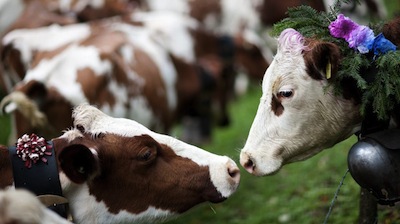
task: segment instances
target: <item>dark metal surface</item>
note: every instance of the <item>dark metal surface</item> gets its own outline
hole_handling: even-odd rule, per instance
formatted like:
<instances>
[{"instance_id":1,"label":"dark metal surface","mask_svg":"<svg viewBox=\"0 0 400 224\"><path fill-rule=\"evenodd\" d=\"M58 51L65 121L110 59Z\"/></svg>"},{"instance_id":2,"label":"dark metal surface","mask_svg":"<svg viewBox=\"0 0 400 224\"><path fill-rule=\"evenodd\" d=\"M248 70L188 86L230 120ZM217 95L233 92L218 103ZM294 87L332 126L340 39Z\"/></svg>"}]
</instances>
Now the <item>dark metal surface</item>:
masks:
<instances>
[{"instance_id":1,"label":"dark metal surface","mask_svg":"<svg viewBox=\"0 0 400 224\"><path fill-rule=\"evenodd\" d=\"M348 164L351 175L358 184L372 193L380 204L391 205L400 200L400 133L397 129L393 131L385 131L363 138L353 145L349 152L348 159Z\"/></svg>"}]
</instances>

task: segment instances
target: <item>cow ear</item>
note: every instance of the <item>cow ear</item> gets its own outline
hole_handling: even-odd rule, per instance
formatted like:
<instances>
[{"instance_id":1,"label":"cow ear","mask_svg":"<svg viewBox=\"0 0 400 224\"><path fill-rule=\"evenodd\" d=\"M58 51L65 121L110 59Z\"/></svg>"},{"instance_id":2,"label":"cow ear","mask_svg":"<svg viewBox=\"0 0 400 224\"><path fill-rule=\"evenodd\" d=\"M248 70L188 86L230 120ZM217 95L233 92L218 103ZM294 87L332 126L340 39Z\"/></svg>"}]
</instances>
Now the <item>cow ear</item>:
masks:
<instances>
[{"instance_id":1,"label":"cow ear","mask_svg":"<svg viewBox=\"0 0 400 224\"><path fill-rule=\"evenodd\" d=\"M58 157L59 162L62 170L67 176L70 180L78 184L81 184L91 178L98 173L99 169L98 159L97 155L93 154L91 150L85 146L81 144L74 144L69 146L68 146L63 149Z\"/></svg>"},{"instance_id":2,"label":"cow ear","mask_svg":"<svg viewBox=\"0 0 400 224\"><path fill-rule=\"evenodd\" d=\"M304 53L304 57L308 74L313 78L317 80L327 79L328 80L334 77L337 73L339 64L340 56L340 48L336 45L332 43L326 42L319 42L310 44L311 50Z\"/></svg>"}]
</instances>

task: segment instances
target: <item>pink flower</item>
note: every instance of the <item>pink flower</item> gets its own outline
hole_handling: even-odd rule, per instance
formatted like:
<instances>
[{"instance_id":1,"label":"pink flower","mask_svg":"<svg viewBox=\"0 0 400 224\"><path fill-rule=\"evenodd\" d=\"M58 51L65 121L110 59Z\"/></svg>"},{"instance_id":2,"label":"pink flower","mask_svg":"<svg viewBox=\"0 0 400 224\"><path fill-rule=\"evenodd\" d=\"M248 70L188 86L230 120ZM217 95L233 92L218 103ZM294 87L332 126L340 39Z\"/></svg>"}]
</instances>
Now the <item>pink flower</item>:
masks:
<instances>
[{"instance_id":1,"label":"pink flower","mask_svg":"<svg viewBox=\"0 0 400 224\"><path fill-rule=\"evenodd\" d=\"M335 37L337 38L341 38L348 39L352 31L358 27L358 24L357 24L347 17L346 18L343 14L339 14L336 20L332 22L329 26L330 34Z\"/></svg>"}]
</instances>

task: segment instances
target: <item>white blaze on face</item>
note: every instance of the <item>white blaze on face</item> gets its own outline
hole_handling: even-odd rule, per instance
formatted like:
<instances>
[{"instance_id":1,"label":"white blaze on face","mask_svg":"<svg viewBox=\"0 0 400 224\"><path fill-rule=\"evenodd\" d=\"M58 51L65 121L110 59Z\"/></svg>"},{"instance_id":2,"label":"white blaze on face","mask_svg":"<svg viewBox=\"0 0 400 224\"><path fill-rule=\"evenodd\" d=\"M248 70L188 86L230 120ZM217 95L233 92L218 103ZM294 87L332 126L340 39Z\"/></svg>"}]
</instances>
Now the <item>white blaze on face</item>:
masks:
<instances>
[{"instance_id":1,"label":"white blaze on face","mask_svg":"<svg viewBox=\"0 0 400 224\"><path fill-rule=\"evenodd\" d=\"M233 160L225 156L219 156L183 142L170 136L156 133L151 131L142 125L132 120L121 118L115 118L108 116L96 108L85 104L76 107L73 114L76 123L82 125L86 131L93 134L98 133L107 133L114 134L126 137L141 136L139 135L147 134L161 144L164 144L170 147L177 155L191 160L201 166L209 166L210 177L212 182L216 188L224 197L228 197L235 192L239 182L233 183L233 182L228 171L229 168L236 169L237 167Z\"/></svg>"},{"instance_id":2,"label":"white blaze on face","mask_svg":"<svg viewBox=\"0 0 400 224\"><path fill-rule=\"evenodd\" d=\"M259 106L245 145L241 152L241 163L247 171L255 175L265 175L272 174L277 171L285 164L306 159L350 136L353 132L357 122L355 120L359 114L358 108L353 103L333 94L327 84L327 79L317 80L312 78L307 72L306 64L302 52L311 50L304 46L302 37L296 36L281 37L277 54L272 63L265 73L262 85L262 95Z\"/></svg>"}]
</instances>

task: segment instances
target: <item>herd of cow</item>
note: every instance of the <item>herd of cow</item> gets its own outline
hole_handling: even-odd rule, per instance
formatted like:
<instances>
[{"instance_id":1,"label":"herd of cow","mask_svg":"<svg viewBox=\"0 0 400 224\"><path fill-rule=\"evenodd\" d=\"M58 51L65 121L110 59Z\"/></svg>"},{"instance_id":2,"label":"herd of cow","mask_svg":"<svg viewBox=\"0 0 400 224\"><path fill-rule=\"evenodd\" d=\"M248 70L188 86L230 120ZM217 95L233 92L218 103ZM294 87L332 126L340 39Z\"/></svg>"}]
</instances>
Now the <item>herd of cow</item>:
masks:
<instances>
[{"instance_id":1,"label":"herd of cow","mask_svg":"<svg viewBox=\"0 0 400 224\"><path fill-rule=\"evenodd\" d=\"M284 74L290 64L279 66L280 61L290 57L279 53L283 48L278 46L277 56L272 57L274 50L265 41L265 29L282 18L287 8L309 1L287 1L289 5L266 0L106 0L100 1L10 0L0 3L1 54L0 73L1 111L13 115L13 131L10 144L26 133L35 133L51 140L57 159L62 193L68 200L74 223L145 223L166 220L204 201L222 202L237 190L240 178L239 169L233 160L225 156L218 156L186 143L195 144L210 140L213 124L229 125L228 103L234 98L237 85L237 74L242 73L251 80L261 82L265 72ZM241 158L242 165L252 174L265 175L276 172L283 164L305 158L286 149L277 140L283 138L275 128L273 119L269 130L257 125L266 125L263 119L273 117L279 119L286 116L268 114L271 109L261 105ZM25 219L11 209L31 202L47 223L69 223L38 205L37 199L26 194L24 201L16 200L12 194L0 193L0 222L17 222ZM9 156L9 148L0 145L0 189L13 187L13 171ZM167 136L176 124L183 125L185 133L181 140ZM270 154L257 151L267 145L262 138L267 137L268 141L280 146L279 153L269 149ZM310 1L322 3L312 6L319 10L326 10L325 1ZM263 93L269 95L266 84L269 80L264 78ZM384 17L384 12L375 9L377 15ZM308 152L298 151L305 154L312 155Z\"/></svg>"}]
</instances>

